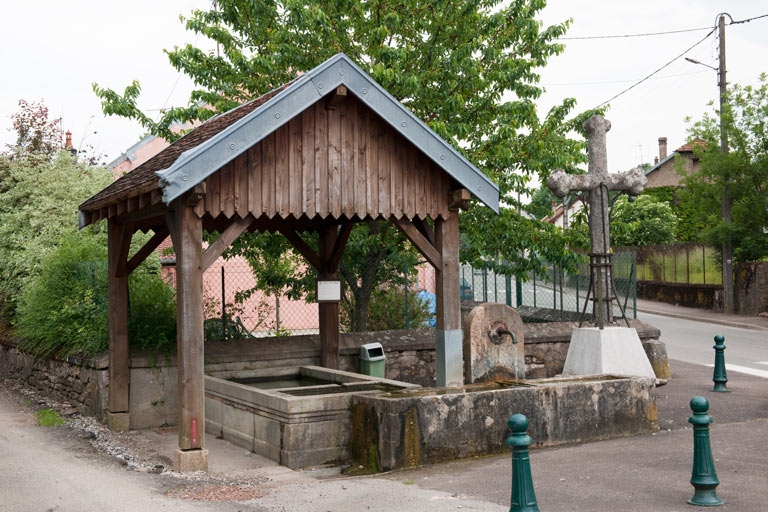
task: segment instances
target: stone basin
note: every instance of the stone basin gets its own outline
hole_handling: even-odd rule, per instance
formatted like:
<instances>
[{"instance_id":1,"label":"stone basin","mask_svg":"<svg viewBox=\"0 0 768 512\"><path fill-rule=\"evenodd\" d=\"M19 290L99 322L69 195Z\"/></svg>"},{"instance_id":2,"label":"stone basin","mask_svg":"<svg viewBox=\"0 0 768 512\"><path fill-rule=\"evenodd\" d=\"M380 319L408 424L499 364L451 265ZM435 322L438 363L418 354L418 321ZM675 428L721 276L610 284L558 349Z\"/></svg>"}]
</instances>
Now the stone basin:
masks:
<instances>
[{"instance_id":1,"label":"stone basin","mask_svg":"<svg viewBox=\"0 0 768 512\"><path fill-rule=\"evenodd\" d=\"M206 414L206 432L295 469L343 461L347 460L350 428L350 404L353 396L416 388L417 385L313 366L274 368L258 371L253 370L220 372L205 376Z\"/></svg>"},{"instance_id":2,"label":"stone basin","mask_svg":"<svg viewBox=\"0 0 768 512\"><path fill-rule=\"evenodd\" d=\"M455 388L405 390L354 397L352 404L352 443L350 452L354 460L372 470L384 471L468 457L507 452L506 439L509 435L506 423L511 414L524 413L530 421L529 434L533 439L533 447L553 446L647 433L658 430L654 379L599 374L595 376L565 376L543 379L476 384Z\"/></svg>"}]
</instances>

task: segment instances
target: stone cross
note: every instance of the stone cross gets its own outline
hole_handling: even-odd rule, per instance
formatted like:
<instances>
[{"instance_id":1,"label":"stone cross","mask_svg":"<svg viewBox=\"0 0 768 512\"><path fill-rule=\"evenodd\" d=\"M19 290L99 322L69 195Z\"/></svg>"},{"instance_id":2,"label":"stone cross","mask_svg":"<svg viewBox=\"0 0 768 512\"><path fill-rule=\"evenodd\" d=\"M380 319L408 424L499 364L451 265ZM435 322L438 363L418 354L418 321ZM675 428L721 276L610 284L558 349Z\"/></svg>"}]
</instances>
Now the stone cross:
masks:
<instances>
[{"instance_id":1,"label":"stone cross","mask_svg":"<svg viewBox=\"0 0 768 512\"><path fill-rule=\"evenodd\" d=\"M606 134L610 129L611 123L601 116L596 115L587 120L584 124L588 142L588 173L581 175L570 175L560 170L552 173L547 181L547 185L557 197L565 197L571 190L589 191L589 211L591 288L594 299L593 306L593 319L602 329L605 324L613 321L611 303L614 291L612 272L609 224L609 212L608 194L610 190L626 191L633 195L640 195L648 181L641 167L637 167L626 173L609 174L607 168Z\"/></svg>"}]
</instances>

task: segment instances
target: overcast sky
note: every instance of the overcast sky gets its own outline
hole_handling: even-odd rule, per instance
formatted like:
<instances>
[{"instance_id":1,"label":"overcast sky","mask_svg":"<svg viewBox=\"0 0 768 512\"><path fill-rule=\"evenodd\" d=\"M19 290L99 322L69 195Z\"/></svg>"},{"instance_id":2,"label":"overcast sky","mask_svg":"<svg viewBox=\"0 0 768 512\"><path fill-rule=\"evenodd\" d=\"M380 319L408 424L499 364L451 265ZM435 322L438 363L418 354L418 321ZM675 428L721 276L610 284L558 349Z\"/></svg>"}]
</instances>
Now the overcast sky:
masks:
<instances>
[{"instance_id":1,"label":"overcast sky","mask_svg":"<svg viewBox=\"0 0 768 512\"><path fill-rule=\"evenodd\" d=\"M192 86L189 80L172 69L163 50L192 43L209 51L211 43L185 30L178 16L210 5L210 0L132 1L77 0L59 1L28 0L3 5L4 30L0 31L0 62L3 70L0 82L0 146L14 141L10 117L18 108L18 99L46 102L52 118L61 117L63 129L72 131L75 147L91 145L110 162L143 136L142 129L134 122L102 116L99 103L91 88L91 82L120 91L135 78L142 84L141 108L155 116L161 108L185 104ZM651 162L658 153L658 137L667 136L670 152L686 142L685 116L699 117L718 93L716 71L679 59L652 77L612 100L606 116L613 124L608 136L608 160L611 171L626 170L642 162ZM542 113L566 97L576 97L579 110L595 107L648 76L706 36L707 29L659 36L564 40L567 49L540 72L546 91L540 103ZM751 0L646 0L640 3L611 0L550 0L541 17L546 25L574 19L566 37L573 38L685 30L715 26L718 13L726 11L737 21L768 14L768 3ZM760 73L768 70L768 17L726 27L728 83L755 84ZM717 68L717 40L714 33L685 55Z\"/></svg>"}]
</instances>

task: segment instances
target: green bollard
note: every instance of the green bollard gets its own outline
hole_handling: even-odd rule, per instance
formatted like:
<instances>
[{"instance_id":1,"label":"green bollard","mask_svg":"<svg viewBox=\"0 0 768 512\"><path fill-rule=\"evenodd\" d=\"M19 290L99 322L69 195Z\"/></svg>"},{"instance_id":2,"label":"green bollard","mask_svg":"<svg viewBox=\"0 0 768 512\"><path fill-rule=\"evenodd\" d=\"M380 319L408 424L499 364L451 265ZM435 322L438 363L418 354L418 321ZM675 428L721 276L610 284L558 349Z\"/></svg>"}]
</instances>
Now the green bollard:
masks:
<instances>
[{"instance_id":1,"label":"green bollard","mask_svg":"<svg viewBox=\"0 0 768 512\"><path fill-rule=\"evenodd\" d=\"M715 343L713 347L715 350L715 361L713 378L714 386L710 391L717 392L730 392L726 387L727 379L724 357L724 352L725 348L723 335L717 335L714 337Z\"/></svg>"},{"instance_id":2,"label":"green bollard","mask_svg":"<svg viewBox=\"0 0 768 512\"><path fill-rule=\"evenodd\" d=\"M690 404L693 414L688 421L693 425L694 433L694 446L692 476L690 482L695 490L693 497L686 503L697 506L717 506L725 504L716 494L716 488L719 484L715 469L711 450L709 434L709 425L713 420L707 413L709 406L708 399L698 396L691 399Z\"/></svg>"},{"instance_id":3,"label":"green bollard","mask_svg":"<svg viewBox=\"0 0 768 512\"><path fill-rule=\"evenodd\" d=\"M532 442L532 438L526 434L530 421L522 414L513 414L508 421L508 426L512 433L505 443L512 448L512 484L510 512L539 512L532 480L528 447Z\"/></svg>"}]
</instances>

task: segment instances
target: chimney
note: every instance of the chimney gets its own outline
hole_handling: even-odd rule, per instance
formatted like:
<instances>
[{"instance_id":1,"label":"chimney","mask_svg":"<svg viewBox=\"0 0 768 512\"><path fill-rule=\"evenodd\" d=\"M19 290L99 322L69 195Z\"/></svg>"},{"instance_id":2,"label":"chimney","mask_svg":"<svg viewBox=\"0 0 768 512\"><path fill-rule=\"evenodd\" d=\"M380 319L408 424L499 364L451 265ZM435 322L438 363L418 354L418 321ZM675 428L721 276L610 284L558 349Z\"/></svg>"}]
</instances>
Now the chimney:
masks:
<instances>
[{"instance_id":1,"label":"chimney","mask_svg":"<svg viewBox=\"0 0 768 512\"><path fill-rule=\"evenodd\" d=\"M65 149L70 151L73 149L72 142L72 133L68 130L65 134L66 137L65 142Z\"/></svg>"},{"instance_id":2,"label":"chimney","mask_svg":"<svg viewBox=\"0 0 768 512\"><path fill-rule=\"evenodd\" d=\"M659 137L658 141L659 147L659 161L664 160L667 156L667 138L665 137Z\"/></svg>"}]
</instances>

